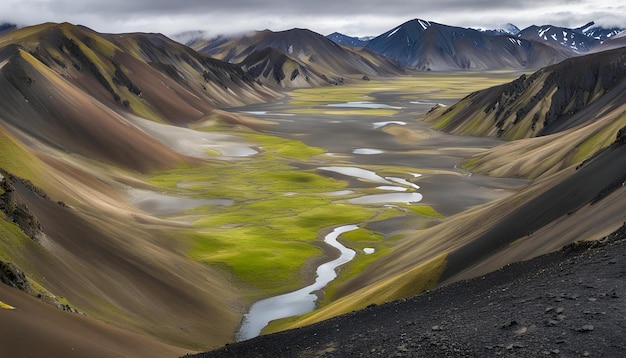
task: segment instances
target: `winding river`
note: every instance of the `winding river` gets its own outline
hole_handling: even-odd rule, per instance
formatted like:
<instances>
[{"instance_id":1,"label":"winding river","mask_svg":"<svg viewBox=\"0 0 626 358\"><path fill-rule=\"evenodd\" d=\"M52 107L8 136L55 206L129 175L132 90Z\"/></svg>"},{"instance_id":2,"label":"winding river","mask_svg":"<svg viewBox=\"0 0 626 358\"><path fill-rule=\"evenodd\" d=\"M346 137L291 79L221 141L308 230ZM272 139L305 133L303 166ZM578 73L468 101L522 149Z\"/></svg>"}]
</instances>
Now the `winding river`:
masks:
<instances>
[{"instance_id":1,"label":"winding river","mask_svg":"<svg viewBox=\"0 0 626 358\"><path fill-rule=\"evenodd\" d=\"M258 336L266 325L273 320L304 314L314 310L317 298L316 291L323 289L326 285L337 277L336 268L352 260L356 254L354 250L349 249L336 240L343 233L357 229L358 225L346 225L336 228L324 237L324 242L340 251L340 256L333 261L327 262L319 266L316 271L317 276L314 283L299 290L261 300L254 303L251 307L248 313L244 316L241 327L237 335L237 341L247 340Z\"/></svg>"}]
</instances>

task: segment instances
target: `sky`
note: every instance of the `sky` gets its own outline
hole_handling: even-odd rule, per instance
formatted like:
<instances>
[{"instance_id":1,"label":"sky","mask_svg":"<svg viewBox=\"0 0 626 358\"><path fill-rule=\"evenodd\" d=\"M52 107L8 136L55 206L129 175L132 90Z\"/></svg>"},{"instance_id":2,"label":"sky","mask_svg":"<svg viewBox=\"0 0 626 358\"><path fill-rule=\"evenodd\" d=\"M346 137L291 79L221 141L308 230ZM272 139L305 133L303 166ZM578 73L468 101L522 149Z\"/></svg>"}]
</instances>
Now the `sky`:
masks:
<instances>
[{"instance_id":1,"label":"sky","mask_svg":"<svg viewBox=\"0 0 626 358\"><path fill-rule=\"evenodd\" d=\"M604 26L615 26L626 29L626 1L586 0L343 0L100 0L2 0L0 6L0 22L7 22L25 26L48 22L67 22L83 25L103 33L156 32L171 36L187 31L204 30L208 36L225 35L265 29L279 31L295 28L307 28L324 35L337 31L352 36L368 36L381 34L406 21L417 18L454 26L489 29L501 27L504 23L513 23L521 29L531 25L552 25L566 27L578 27L592 21Z\"/></svg>"}]
</instances>

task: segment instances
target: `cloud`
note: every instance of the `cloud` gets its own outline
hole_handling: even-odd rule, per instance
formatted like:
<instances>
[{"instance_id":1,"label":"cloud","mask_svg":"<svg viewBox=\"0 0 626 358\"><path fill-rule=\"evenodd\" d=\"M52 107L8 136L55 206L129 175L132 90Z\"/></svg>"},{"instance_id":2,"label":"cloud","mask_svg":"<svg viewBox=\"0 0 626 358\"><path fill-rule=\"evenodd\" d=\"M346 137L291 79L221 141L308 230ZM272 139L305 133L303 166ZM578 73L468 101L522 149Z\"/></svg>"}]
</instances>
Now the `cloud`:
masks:
<instances>
[{"instance_id":1,"label":"cloud","mask_svg":"<svg viewBox=\"0 0 626 358\"><path fill-rule=\"evenodd\" d=\"M81 24L92 28L97 31L114 33L139 31L144 32L161 32L169 35L189 30L204 30L213 35L267 29L278 31L296 27L308 28L325 35L336 30L354 36L377 35L413 18L419 18L456 26L491 28L510 22L522 28L534 24L540 25L547 24L573 27L582 25L590 21L613 26L626 24L626 8L613 2L588 0L501 0L496 2L492 0L427 0L393 0L389 1L371 0L352 1L318 0L314 2L290 0L177 0L4 0L0 6L0 21L9 21L24 25L30 25L48 21Z\"/></svg>"}]
</instances>

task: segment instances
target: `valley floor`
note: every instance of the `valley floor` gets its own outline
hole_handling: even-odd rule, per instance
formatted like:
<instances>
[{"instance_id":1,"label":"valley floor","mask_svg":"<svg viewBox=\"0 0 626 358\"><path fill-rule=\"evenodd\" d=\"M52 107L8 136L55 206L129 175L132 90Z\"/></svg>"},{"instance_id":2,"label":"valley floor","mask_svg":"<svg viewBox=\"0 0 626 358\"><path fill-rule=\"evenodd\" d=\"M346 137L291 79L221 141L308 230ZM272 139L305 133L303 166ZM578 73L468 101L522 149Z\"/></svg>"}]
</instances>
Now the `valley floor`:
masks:
<instances>
[{"instance_id":1,"label":"valley floor","mask_svg":"<svg viewBox=\"0 0 626 358\"><path fill-rule=\"evenodd\" d=\"M282 332L227 346L219 350L197 355L193 357L465 357L501 356L520 357L556 356L577 357L626 357L626 344L623 339L626 323L626 231L625 226L600 242L573 243L559 251L527 261L509 265L488 275L450 285L413 298L376 306L306 327Z\"/></svg>"}]
</instances>

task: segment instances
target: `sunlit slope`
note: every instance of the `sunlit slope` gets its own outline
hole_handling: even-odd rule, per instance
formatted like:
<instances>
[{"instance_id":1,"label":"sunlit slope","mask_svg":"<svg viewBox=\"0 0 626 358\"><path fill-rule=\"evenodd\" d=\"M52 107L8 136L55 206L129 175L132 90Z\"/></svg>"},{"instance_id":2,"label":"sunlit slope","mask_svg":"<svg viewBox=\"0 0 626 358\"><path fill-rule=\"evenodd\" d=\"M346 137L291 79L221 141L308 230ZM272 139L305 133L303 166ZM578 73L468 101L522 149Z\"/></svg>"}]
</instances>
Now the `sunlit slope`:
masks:
<instances>
[{"instance_id":1,"label":"sunlit slope","mask_svg":"<svg viewBox=\"0 0 626 358\"><path fill-rule=\"evenodd\" d=\"M458 134L499 137L514 142L476 155L464 164L469 170L496 176L518 176L532 178L556 172L581 161L614 141L617 131L626 124L625 108L626 98L626 49L619 49L567 60L561 63L541 70L531 75L525 75L508 84L472 93L450 108L438 108L424 117L434 128Z\"/></svg>"},{"instance_id":2,"label":"sunlit slope","mask_svg":"<svg viewBox=\"0 0 626 358\"><path fill-rule=\"evenodd\" d=\"M363 76L391 76L400 74L404 71L402 66L389 58L370 51L355 49L339 45L321 35L306 29L293 29L277 32L267 30L228 39L219 39L213 42L200 40L190 44L192 48L225 61L242 64L248 73L270 84L291 87L306 87L324 84L338 84L351 77L359 79Z\"/></svg>"},{"instance_id":3,"label":"sunlit slope","mask_svg":"<svg viewBox=\"0 0 626 358\"><path fill-rule=\"evenodd\" d=\"M458 134L488 136L512 140L555 133L594 121L600 116L624 103L626 80L626 48L570 59L558 64L540 70L530 75L523 75L517 80L507 84L472 93L456 104L446 109L439 109L427 118L434 128Z\"/></svg>"},{"instance_id":4,"label":"sunlit slope","mask_svg":"<svg viewBox=\"0 0 626 358\"><path fill-rule=\"evenodd\" d=\"M161 122L188 123L202 119L210 115L216 106L240 105L272 98L277 94L259 85L235 66L204 57L185 47L158 35L109 35L119 46L90 30L67 24L46 24L16 31L2 41L4 47L0 49L0 89L3 99L0 105L0 120L18 130L56 148L142 171L172 167L189 161L132 126L125 119L126 113Z\"/></svg>"}]
</instances>

